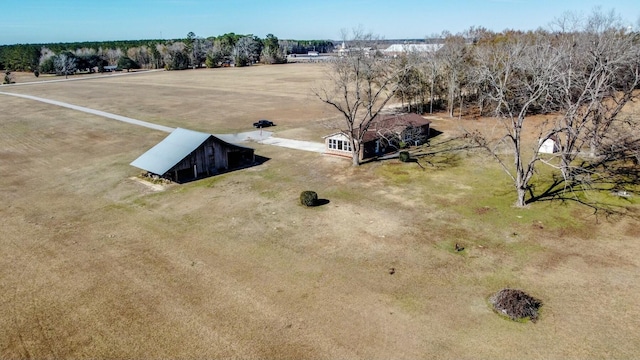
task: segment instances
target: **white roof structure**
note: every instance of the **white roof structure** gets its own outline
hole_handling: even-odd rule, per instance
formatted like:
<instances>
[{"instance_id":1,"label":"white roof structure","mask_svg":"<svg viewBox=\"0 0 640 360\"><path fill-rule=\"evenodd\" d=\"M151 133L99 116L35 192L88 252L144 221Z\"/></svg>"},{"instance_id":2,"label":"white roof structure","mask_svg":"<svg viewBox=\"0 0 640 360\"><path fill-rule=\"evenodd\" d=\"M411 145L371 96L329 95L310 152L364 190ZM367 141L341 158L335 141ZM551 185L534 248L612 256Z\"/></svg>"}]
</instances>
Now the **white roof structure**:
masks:
<instances>
[{"instance_id":1,"label":"white roof structure","mask_svg":"<svg viewBox=\"0 0 640 360\"><path fill-rule=\"evenodd\" d=\"M394 53L415 52L435 52L442 48L443 44L393 44L386 49L382 51L385 53Z\"/></svg>"},{"instance_id":2,"label":"white roof structure","mask_svg":"<svg viewBox=\"0 0 640 360\"><path fill-rule=\"evenodd\" d=\"M559 147L555 140L551 138L549 138L545 140L540 142L539 153L552 154L560 151Z\"/></svg>"}]
</instances>

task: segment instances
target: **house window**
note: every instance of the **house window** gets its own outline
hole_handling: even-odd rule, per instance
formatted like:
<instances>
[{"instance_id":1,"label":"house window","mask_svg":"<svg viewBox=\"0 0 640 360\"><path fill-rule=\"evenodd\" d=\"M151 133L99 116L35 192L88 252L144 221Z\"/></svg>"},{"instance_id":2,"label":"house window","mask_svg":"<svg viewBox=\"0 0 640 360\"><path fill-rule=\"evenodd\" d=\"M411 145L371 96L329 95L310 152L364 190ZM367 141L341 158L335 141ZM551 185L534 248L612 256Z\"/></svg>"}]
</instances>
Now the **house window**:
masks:
<instances>
[{"instance_id":1,"label":"house window","mask_svg":"<svg viewBox=\"0 0 640 360\"><path fill-rule=\"evenodd\" d=\"M331 150L335 150L349 152L351 151L351 145L348 140L334 139L329 139L328 142L328 148Z\"/></svg>"}]
</instances>

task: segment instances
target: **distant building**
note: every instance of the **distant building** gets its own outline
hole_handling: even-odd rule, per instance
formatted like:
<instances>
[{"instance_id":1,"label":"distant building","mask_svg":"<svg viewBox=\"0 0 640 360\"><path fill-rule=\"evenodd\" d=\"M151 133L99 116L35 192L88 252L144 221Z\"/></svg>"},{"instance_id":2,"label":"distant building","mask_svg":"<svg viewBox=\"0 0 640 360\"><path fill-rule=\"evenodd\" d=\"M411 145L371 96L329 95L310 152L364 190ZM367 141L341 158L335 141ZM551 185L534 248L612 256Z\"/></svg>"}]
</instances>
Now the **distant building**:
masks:
<instances>
[{"instance_id":1,"label":"distant building","mask_svg":"<svg viewBox=\"0 0 640 360\"><path fill-rule=\"evenodd\" d=\"M347 47L347 46L344 41L338 48L338 55L341 56L345 56L349 54L351 52L360 52L364 53L364 55L368 57L372 50L372 48L370 47Z\"/></svg>"},{"instance_id":2,"label":"distant building","mask_svg":"<svg viewBox=\"0 0 640 360\"><path fill-rule=\"evenodd\" d=\"M442 48L443 44L435 43L431 44L393 44L381 51L388 56L397 56L397 55L415 52L419 53L423 53L436 52Z\"/></svg>"}]
</instances>

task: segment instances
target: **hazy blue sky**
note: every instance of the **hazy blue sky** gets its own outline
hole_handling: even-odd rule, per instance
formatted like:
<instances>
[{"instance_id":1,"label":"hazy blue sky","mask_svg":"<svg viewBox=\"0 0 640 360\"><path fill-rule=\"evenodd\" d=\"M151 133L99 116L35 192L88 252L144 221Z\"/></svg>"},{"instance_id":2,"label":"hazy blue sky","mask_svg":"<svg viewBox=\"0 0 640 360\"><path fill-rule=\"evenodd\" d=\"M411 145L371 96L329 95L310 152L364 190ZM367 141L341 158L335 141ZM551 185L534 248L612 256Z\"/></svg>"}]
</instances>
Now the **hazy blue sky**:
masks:
<instances>
[{"instance_id":1,"label":"hazy blue sky","mask_svg":"<svg viewBox=\"0 0 640 360\"><path fill-rule=\"evenodd\" d=\"M339 39L342 29L350 30L359 26L386 39L421 38L446 30L456 33L474 26L482 26L495 31L510 29L528 30L546 26L565 11L588 14L597 6L606 11L614 9L629 26L637 27L640 10L640 0L383 0L242 0L109 0L97 1L75 0L0 0L0 44L120 40L184 38L190 30L201 37L215 36L230 32L256 35L262 38L271 33L282 39Z\"/></svg>"}]
</instances>

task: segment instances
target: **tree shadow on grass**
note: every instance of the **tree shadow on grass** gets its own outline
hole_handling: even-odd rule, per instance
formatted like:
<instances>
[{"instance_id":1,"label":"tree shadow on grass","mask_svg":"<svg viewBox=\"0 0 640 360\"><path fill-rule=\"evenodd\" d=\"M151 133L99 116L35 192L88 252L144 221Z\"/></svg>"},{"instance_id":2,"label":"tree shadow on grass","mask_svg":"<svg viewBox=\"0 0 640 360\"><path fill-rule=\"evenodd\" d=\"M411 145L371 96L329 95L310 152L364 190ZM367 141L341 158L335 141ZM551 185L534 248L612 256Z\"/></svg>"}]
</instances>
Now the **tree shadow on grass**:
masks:
<instances>
[{"instance_id":1,"label":"tree shadow on grass","mask_svg":"<svg viewBox=\"0 0 640 360\"><path fill-rule=\"evenodd\" d=\"M574 202L592 208L595 214L603 213L607 216L618 215L638 217L638 210L633 208L631 198L633 191L626 191L636 186L640 180L640 170L635 168L621 167L605 173L600 173L596 176L592 176L594 168L584 168L583 176L577 175L568 180L557 174L553 174L551 182L543 186L541 192L536 192L536 186L530 186L528 190L530 198L526 200L526 204L549 201ZM601 199L610 199L606 201Z\"/></svg>"}]
</instances>

